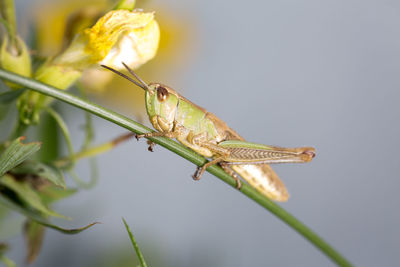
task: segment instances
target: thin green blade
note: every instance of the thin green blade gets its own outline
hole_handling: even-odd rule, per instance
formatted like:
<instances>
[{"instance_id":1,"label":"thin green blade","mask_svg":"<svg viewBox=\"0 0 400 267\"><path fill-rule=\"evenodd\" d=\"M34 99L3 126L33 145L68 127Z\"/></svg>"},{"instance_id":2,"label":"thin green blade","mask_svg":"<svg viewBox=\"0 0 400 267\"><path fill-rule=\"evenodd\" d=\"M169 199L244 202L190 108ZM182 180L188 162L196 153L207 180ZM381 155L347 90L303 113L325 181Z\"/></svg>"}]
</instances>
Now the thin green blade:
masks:
<instances>
[{"instance_id":1,"label":"thin green blade","mask_svg":"<svg viewBox=\"0 0 400 267\"><path fill-rule=\"evenodd\" d=\"M132 244L135 250L139 260L142 267L147 267L147 265L141 252L138 245L137 244L131 231L130 230L130 229L124 218L122 218L124 224L130 238Z\"/></svg>"}]
</instances>

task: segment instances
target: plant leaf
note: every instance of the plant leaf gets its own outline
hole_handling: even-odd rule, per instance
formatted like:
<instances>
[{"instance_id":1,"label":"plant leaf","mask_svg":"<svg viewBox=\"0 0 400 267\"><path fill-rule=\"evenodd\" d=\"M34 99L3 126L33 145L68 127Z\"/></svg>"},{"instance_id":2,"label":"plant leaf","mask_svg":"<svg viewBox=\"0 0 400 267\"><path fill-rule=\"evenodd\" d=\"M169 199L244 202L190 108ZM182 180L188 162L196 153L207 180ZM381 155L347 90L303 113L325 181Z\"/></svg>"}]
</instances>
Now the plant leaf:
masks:
<instances>
[{"instance_id":1,"label":"plant leaf","mask_svg":"<svg viewBox=\"0 0 400 267\"><path fill-rule=\"evenodd\" d=\"M41 142L35 142L24 144L22 144L22 140L26 139L25 137L19 137L12 142L5 150L0 156L0 177L4 175L5 173L21 163L22 162L40 149Z\"/></svg>"},{"instance_id":2,"label":"plant leaf","mask_svg":"<svg viewBox=\"0 0 400 267\"><path fill-rule=\"evenodd\" d=\"M141 252L137 243L136 242L132 233L130 230L130 229L124 218L122 218L124 224L130 238L132 244L134 248L139 260L142 267L147 267L147 265Z\"/></svg>"},{"instance_id":3,"label":"plant leaf","mask_svg":"<svg viewBox=\"0 0 400 267\"><path fill-rule=\"evenodd\" d=\"M18 89L16 90L12 90L1 93L0 94L0 105L6 105L11 103L14 101L27 90L25 89Z\"/></svg>"},{"instance_id":4,"label":"plant leaf","mask_svg":"<svg viewBox=\"0 0 400 267\"><path fill-rule=\"evenodd\" d=\"M41 249L43 241L43 239L45 231L45 227L37 222L36 222L32 220L27 220L27 221L24 228L24 234L27 247L26 258L26 262L30 264L34 262L34 261L37 257Z\"/></svg>"},{"instance_id":5,"label":"plant leaf","mask_svg":"<svg viewBox=\"0 0 400 267\"><path fill-rule=\"evenodd\" d=\"M74 151L68 128L62 117L54 110L50 108L47 108L46 110L51 117L55 120L61 131L65 139L67 144L67 148L70 156L73 158L72 156L74 155Z\"/></svg>"},{"instance_id":6,"label":"plant leaf","mask_svg":"<svg viewBox=\"0 0 400 267\"><path fill-rule=\"evenodd\" d=\"M50 203L57 201L61 199L66 198L74 194L79 190L70 188L66 189L62 189L59 187L53 186L49 186L40 190L39 194L43 202L47 204Z\"/></svg>"},{"instance_id":7,"label":"plant leaf","mask_svg":"<svg viewBox=\"0 0 400 267\"><path fill-rule=\"evenodd\" d=\"M63 228L59 226L52 224L42 217L42 215L36 211L37 212L22 207L1 194L0 195L0 203L8 208L18 212L33 220L42 225L53 229L63 233L66 234L76 234L81 232L93 226L94 225L99 223L100 222L96 222L92 223L80 228L70 229Z\"/></svg>"},{"instance_id":8,"label":"plant leaf","mask_svg":"<svg viewBox=\"0 0 400 267\"><path fill-rule=\"evenodd\" d=\"M66 187L63 174L59 169L53 166L39 162L35 161L25 161L23 163L11 170L11 173L14 174L18 175L25 174L36 175L51 182L55 185L59 186L65 189Z\"/></svg>"},{"instance_id":9,"label":"plant leaf","mask_svg":"<svg viewBox=\"0 0 400 267\"><path fill-rule=\"evenodd\" d=\"M66 218L66 217L55 212L46 207L46 206L41 200L37 192L33 189L29 183L24 181L20 182L15 180L11 175L4 175L0 180L0 184L6 187L14 192L19 198L21 200L32 208L37 210L46 215L51 216Z\"/></svg>"},{"instance_id":10,"label":"plant leaf","mask_svg":"<svg viewBox=\"0 0 400 267\"><path fill-rule=\"evenodd\" d=\"M59 156L60 149L59 144L60 137L58 133L58 127L56 121L47 113L42 113L40 117L40 123L38 126L38 140L42 140L42 149L38 152L37 159L42 162L51 162L57 159Z\"/></svg>"}]
</instances>

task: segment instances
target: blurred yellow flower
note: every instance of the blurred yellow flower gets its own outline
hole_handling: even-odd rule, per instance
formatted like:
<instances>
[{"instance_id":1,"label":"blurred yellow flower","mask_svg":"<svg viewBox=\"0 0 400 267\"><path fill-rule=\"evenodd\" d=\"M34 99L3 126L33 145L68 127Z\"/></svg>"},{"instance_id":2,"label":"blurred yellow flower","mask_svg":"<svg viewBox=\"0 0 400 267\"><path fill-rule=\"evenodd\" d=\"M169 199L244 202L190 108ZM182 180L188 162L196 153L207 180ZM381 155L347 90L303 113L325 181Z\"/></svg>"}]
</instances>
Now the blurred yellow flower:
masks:
<instances>
[{"instance_id":1,"label":"blurred yellow flower","mask_svg":"<svg viewBox=\"0 0 400 267\"><path fill-rule=\"evenodd\" d=\"M106 64L115 68L120 68L122 59L132 68L137 67L154 57L157 51L160 32L158 25L154 18L154 12L149 12L121 10L113 10L107 13L96 22L92 27L84 29L77 34L71 42L69 46L58 55L49 59L36 70L34 78L45 83L56 87L60 89L66 89L82 76L83 71L94 66L94 64ZM22 115L21 120L28 124L33 122L37 123L39 117L38 112L51 101L50 98L45 97L34 92L29 92L20 99L18 107Z\"/></svg>"},{"instance_id":2,"label":"blurred yellow flower","mask_svg":"<svg viewBox=\"0 0 400 267\"><path fill-rule=\"evenodd\" d=\"M36 33L37 53L42 57L54 56L60 52L62 48L69 44L74 35L83 29L92 26L96 21L100 17L108 10L112 8L108 0L91 0L45 1L42 0L37 6L34 11L34 20Z\"/></svg>"},{"instance_id":3,"label":"blurred yellow flower","mask_svg":"<svg viewBox=\"0 0 400 267\"><path fill-rule=\"evenodd\" d=\"M135 34L127 34L115 44L100 64L112 65L121 71L121 61L129 63L130 67L136 70L145 81L174 81L176 76L180 75L190 61L195 55L200 42L196 37L195 26L191 16L185 12L170 8L168 4L162 1L137 1L138 5L146 10L156 10L157 21L161 26L159 36L159 42L157 50L157 57L141 66L139 58L143 58L143 52L139 55L136 51L145 51L144 49L132 50L124 50L125 46L129 46L139 38L143 39L141 44L147 44L146 39L140 36L137 30ZM96 23L96 21L107 8L111 8L111 5L107 5L105 0L70 0L45 3L37 13L36 20L38 32L38 50L40 55L54 55L56 51L60 51L61 47L70 44L73 36ZM84 70L79 82L86 91L100 103L105 103L137 117L146 117L143 102L143 91L136 88L132 84L101 68L94 65ZM148 33L147 38L150 43L155 39ZM53 31L48 31L49 24ZM151 48L151 44L143 46ZM41 12L44 7L46 12ZM149 28L155 25L149 24ZM57 34L53 35L54 30ZM136 61L138 64L131 63Z\"/></svg>"},{"instance_id":4,"label":"blurred yellow flower","mask_svg":"<svg viewBox=\"0 0 400 267\"><path fill-rule=\"evenodd\" d=\"M135 68L149 60L155 56L158 46L160 30L157 23L154 19L154 13L141 12L124 10L114 10L109 12L99 19L93 27L85 29L74 38L69 46L60 54L53 59L45 63L38 71L37 79L52 85L53 81L40 79L47 76L42 74L53 67L62 68L61 72L65 75L69 71L65 68L71 68L78 71L82 71L87 68L96 63L106 64L115 68L122 68L121 64L122 58L130 67Z\"/></svg>"},{"instance_id":5,"label":"blurred yellow flower","mask_svg":"<svg viewBox=\"0 0 400 267\"><path fill-rule=\"evenodd\" d=\"M130 31L122 37L118 44L113 46L101 63L119 69L124 69L124 68L121 62L123 61L132 68L136 68L154 57L158 47L160 36L160 31L157 23L154 19L154 13L145 13L146 15L141 17L141 24L137 24L136 28Z\"/></svg>"},{"instance_id":6,"label":"blurred yellow flower","mask_svg":"<svg viewBox=\"0 0 400 267\"><path fill-rule=\"evenodd\" d=\"M179 79L188 67L192 59L196 57L198 47L201 46L201 40L198 39L194 22L189 14L182 11L169 8L168 3L157 1L136 1L140 4L145 5L145 9L156 10L157 22L161 25L160 30L160 40L157 52L157 56L152 60L141 66L134 71L144 80L148 82L163 82L177 87L181 93L185 88L179 87ZM86 71L81 80L84 87L99 103L106 103L112 107L126 113L142 122L147 122L144 100L143 90L133 85L128 81L119 77L108 71L104 71L100 69L91 69Z\"/></svg>"}]
</instances>

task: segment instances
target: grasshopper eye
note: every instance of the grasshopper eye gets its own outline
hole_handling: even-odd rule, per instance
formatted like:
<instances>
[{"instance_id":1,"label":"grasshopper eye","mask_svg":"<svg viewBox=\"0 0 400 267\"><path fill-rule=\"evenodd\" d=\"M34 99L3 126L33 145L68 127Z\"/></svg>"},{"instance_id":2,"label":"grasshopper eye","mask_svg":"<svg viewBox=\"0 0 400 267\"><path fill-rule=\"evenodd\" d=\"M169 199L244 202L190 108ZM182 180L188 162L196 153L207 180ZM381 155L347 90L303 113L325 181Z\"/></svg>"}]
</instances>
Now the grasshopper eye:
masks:
<instances>
[{"instance_id":1,"label":"grasshopper eye","mask_svg":"<svg viewBox=\"0 0 400 267\"><path fill-rule=\"evenodd\" d=\"M167 89L161 86L160 85L157 89L157 97L160 102L163 102L164 101L168 98L169 94Z\"/></svg>"}]
</instances>

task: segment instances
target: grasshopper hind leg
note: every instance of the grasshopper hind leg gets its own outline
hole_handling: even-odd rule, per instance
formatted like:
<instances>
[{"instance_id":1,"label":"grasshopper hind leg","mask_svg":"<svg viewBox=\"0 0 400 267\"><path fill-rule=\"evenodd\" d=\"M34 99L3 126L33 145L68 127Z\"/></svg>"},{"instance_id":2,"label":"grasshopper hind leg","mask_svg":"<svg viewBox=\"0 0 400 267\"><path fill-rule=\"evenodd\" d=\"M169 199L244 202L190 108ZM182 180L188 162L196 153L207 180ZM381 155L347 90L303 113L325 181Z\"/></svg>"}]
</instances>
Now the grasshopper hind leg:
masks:
<instances>
[{"instance_id":1,"label":"grasshopper hind leg","mask_svg":"<svg viewBox=\"0 0 400 267\"><path fill-rule=\"evenodd\" d=\"M197 168L193 176L191 177L195 180L199 180L207 168L212 165L216 164L224 160L221 158L217 158L208 162L202 166L197 167Z\"/></svg>"},{"instance_id":2,"label":"grasshopper hind leg","mask_svg":"<svg viewBox=\"0 0 400 267\"><path fill-rule=\"evenodd\" d=\"M199 180L207 168L212 165L219 163L219 164L223 170L229 174L236 182L236 187L239 191L240 189L242 184L238 174L232 169L231 169L229 165L223 162L223 158L217 158L213 160L208 162L202 166L201 167L197 167L196 171L192 177L195 180Z\"/></svg>"},{"instance_id":3,"label":"grasshopper hind leg","mask_svg":"<svg viewBox=\"0 0 400 267\"><path fill-rule=\"evenodd\" d=\"M242 186L240 178L238 174L232 169L231 169L229 165L223 162L222 161L219 165L223 168L225 172L227 172L230 176L236 180L236 187L239 191L241 187Z\"/></svg>"}]
</instances>

